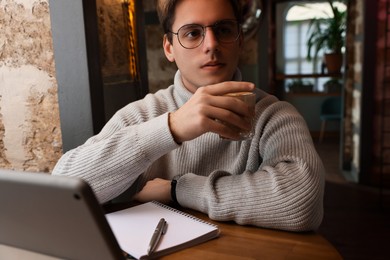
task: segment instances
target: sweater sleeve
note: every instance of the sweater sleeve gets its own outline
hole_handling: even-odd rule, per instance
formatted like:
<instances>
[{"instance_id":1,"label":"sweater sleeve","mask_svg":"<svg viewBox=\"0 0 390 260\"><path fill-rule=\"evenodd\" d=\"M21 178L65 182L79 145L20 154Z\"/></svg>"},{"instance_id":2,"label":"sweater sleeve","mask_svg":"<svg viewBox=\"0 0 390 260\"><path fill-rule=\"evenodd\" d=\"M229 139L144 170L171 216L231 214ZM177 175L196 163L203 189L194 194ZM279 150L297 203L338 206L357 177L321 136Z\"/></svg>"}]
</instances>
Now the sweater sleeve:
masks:
<instances>
[{"instance_id":1,"label":"sweater sleeve","mask_svg":"<svg viewBox=\"0 0 390 260\"><path fill-rule=\"evenodd\" d=\"M189 173L184 175L178 180L176 192L178 202L183 206L195 209L208 214L210 218L221 221L227 221L232 220L239 224L292 231L307 231L317 229L323 219L324 167L314 147L311 137L304 120L292 106L285 102L276 102L271 98L265 98L257 108L258 119L256 126L256 135L252 141L252 145L257 149L251 149L248 159L249 164L253 157L261 158L259 168L252 170L248 169L239 174L232 174L226 171L216 170L206 177Z\"/></svg>"},{"instance_id":2,"label":"sweater sleeve","mask_svg":"<svg viewBox=\"0 0 390 260\"><path fill-rule=\"evenodd\" d=\"M157 116L153 115L148 115L147 109L141 110L137 106L144 103L136 103L129 105L115 114L112 119L108 122L99 134L88 139L86 143L64 154L57 163L52 174L79 177L87 181L94 191L99 201L102 203L114 198L131 186L134 182L157 158L178 147L174 141L168 126L168 112Z\"/></svg>"}]
</instances>

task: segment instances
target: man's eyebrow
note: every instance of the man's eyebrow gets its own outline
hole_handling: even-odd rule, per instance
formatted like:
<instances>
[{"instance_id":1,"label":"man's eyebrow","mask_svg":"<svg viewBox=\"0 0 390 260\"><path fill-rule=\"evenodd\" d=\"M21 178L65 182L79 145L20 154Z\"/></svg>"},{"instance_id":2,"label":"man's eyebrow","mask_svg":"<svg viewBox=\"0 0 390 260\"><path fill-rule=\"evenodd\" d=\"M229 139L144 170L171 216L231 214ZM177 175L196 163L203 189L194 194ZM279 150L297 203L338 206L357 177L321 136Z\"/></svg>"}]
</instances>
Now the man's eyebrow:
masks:
<instances>
[{"instance_id":1,"label":"man's eyebrow","mask_svg":"<svg viewBox=\"0 0 390 260\"><path fill-rule=\"evenodd\" d=\"M220 19L208 24L198 23L195 22L191 23L185 23L179 27L179 28L186 25L192 25L209 26L214 25L221 22L226 21L237 21L235 22L240 23L236 20L238 19L232 18L228 18L224 19Z\"/></svg>"}]
</instances>

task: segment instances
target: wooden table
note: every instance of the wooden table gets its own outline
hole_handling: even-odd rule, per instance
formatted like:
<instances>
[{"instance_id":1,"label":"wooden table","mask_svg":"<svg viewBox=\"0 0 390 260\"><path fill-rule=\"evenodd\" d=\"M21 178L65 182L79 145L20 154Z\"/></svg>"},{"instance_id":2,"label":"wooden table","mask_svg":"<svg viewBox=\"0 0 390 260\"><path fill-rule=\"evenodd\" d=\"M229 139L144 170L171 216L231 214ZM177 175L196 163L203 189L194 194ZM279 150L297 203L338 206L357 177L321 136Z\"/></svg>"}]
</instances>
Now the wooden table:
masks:
<instances>
[{"instance_id":1,"label":"wooden table","mask_svg":"<svg viewBox=\"0 0 390 260\"><path fill-rule=\"evenodd\" d=\"M314 232L298 233L288 232L259 228L251 226L241 226L231 222L218 222L210 220L206 215L192 210L180 209L199 218L218 225L221 231L220 236L217 238L163 257L162 259L174 260L177 259L183 260L188 259L204 260L211 259L221 259L225 260L234 259L311 259L342 259L337 250L324 238L320 235ZM18 259L41 260L58 260L58 258L47 256L32 252L0 245L0 259Z\"/></svg>"},{"instance_id":2,"label":"wooden table","mask_svg":"<svg viewBox=\"0 0 390 260\"><path fill-rule=\"evenodd\" d=\"M161 259L257 259L343 259L338 252L327 240L320 235L313 232L297 233L280 231L260 228L249 226L241 226L231 222L218 222L210 220L206 215L193 211L189 211L185 210L186 212L208 221L216 224L220 227L221 233L219 238L207 242L175 253L164 257Z\"/></svg>"}]
</instances>

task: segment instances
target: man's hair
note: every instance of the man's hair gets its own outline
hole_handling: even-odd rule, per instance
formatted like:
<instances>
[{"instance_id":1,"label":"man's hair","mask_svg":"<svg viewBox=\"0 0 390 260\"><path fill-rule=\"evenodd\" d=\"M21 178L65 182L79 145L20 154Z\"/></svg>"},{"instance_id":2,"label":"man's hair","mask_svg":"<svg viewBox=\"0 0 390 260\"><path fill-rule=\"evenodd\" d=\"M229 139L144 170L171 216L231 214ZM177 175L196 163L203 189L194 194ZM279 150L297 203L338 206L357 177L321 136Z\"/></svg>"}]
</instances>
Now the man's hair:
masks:
<instances>
[{"instance_id":1,"label":"man's hair","mask_svg":"<svg viewBox=\"0 0 390 260\"><path fill-rule=\"evenodd\" d=\"M172 42L172 34L170 33L175 19L175 10L176 6L180 0L158 0L157 3L157 11L159 19L160 22L163 28L165 34L167 34L168 38L169 41ZM233 10L235 17L239 23L242 23L242 19L241 2L240 0L229 0L230 3L233 9Z\"/></svg>"}]
</instances>

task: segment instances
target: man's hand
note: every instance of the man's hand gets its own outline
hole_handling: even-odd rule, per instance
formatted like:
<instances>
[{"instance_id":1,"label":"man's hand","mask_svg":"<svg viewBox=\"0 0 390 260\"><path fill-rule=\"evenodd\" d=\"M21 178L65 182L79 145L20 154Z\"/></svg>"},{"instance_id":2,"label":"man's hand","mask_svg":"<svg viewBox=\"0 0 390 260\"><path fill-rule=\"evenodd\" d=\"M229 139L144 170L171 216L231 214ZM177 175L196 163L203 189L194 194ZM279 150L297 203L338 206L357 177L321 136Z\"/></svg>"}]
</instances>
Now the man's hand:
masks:
<instances>
[{"instance_id":1,"label":"man's hand","mask_svg":"<svg viewBox=\"0 0 390 260\"><path fill-rule=\"evenodd\" d=\"M158 201L165 204L170 202L171 200L171 182L172 181L159 178L155 178L155 179L148 181L141 191L134 196L133 199L143 203L148 202L153 200Z\"/></svg>"},{"instance_id":2,"label":"man's hand","mask_svg":"<svg viewBox=\"0 0 390 260\"><path fill-rule=\"evenodd\" d=\"M223 97L226 93L254 91L254 84L247 82L236 82L230 81L199 88L194 94L189 101L176 111L171 113L169 117L169 124L171 132L176 142L180 143L194 139L207 132L213 132L229 139L235 139L239 138L238 133L221 122L225 122L229 124L245 130L250 130L250 123L244 118L250 116L251 111L245 103L233 97Z\"/></svg>"}]
</instances>

